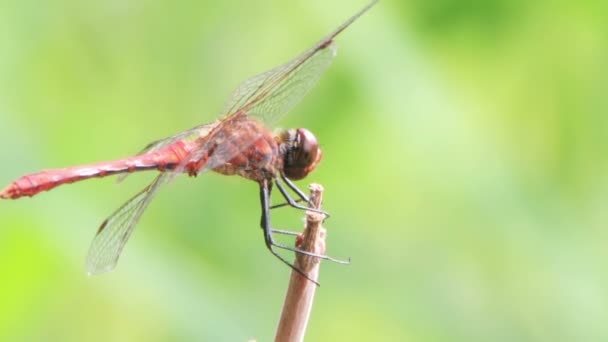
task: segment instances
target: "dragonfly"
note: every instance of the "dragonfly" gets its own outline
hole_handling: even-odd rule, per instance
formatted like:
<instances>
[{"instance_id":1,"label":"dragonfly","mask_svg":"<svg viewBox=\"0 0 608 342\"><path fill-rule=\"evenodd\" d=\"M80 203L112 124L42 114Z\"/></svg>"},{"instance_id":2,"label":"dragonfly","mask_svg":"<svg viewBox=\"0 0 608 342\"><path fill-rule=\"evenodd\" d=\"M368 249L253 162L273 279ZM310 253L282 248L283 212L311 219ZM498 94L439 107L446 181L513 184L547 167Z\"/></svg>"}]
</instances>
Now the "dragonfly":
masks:
<instances>
[{"instance_id":1,"label":"dragonfly","mask_svg":"<svg viewBox=\"0 0 608 342\"><path fill-rule=\"evenodd\" d=\"M88 253L86 265L89 274L100 274L114 269L125 245L144 211L160 189L181 174L196 176L207 171L212 171L225 175L237 175L258 183L261 208L261 221L266 247L278 259L307 278L309 277L279 254L277 248L341 263L349 262L306 251L277 242L273 233L293 234L297 233L272 228L269 210L286 205L299 209L327 213L311 207L310 199L292 182L304 178L316 168L323 156L315 135L305 128L288 129L275 134L269 129L304 97L327 69L336 55L337 47L334 39L362 15L378 2L374 0L367 5L314 45L289 62L246 80L233 91L216 121L195 127L149 144L137 155L121 159L78 166L47 170L25 175L14 181L0 193L0 199L15 199L26 196L33 196L61 185L93 178L120 174L119 181L131 173L156 169L160 173L151 183L121 206L104 221L96 232ZM287 202L274 206L270 205L270 195L274 184ZM294 199L288 189L292 190L299 198Z\"/></svg>"}]
</instances>

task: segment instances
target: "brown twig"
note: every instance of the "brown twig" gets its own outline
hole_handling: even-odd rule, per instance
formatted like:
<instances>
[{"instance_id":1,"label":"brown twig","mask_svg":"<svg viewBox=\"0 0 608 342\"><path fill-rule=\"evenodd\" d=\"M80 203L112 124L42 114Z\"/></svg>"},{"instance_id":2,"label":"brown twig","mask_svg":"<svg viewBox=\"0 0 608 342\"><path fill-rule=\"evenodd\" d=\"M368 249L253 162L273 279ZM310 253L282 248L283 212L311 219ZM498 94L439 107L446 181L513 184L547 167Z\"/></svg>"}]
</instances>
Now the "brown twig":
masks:
<instances>
[{"instance_id":1,"label":"brown twig","mask_svg":"<svg viewBox=\"0 0 608 342\"><path fill-rule=\"evenodd\" d=\"M281 342L286 341L303 341L317 285L297 272L292 271L290 280L276 334L275 341ZM326 231L321 225L325 217L323 214L309 211L306 214L306 226L304 232L296 240L296 246L300 249L318 254L325 254L325 241ZM309 276L311 280L318 281L320 259L318 258L296 253L295 266ZM310 192L310 198L314 208L321 209L323 187L318 184L311 184L309 188Z\"/></svg>"}]
</instances>

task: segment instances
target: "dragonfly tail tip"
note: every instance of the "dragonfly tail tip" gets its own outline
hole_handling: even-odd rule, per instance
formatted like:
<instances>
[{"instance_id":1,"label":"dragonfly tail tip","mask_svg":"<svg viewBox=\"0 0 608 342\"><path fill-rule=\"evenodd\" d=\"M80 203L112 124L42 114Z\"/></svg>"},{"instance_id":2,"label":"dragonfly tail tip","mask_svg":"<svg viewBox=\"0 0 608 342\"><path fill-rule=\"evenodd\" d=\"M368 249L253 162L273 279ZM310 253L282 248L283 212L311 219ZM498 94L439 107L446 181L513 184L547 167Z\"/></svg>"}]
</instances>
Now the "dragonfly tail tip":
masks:
<instances>
[{"instance_id":1,"label":"dragonfly tail tip","mask_svg":"<svg viewBox=\"0 0 608 342\"><path fill-rule=\"evenodd\" d=\"M3 199L10 199L15 198L14 195L14 190L12 186L9 186L0 192L0 198Z\"/></svg>"}]
</instances>

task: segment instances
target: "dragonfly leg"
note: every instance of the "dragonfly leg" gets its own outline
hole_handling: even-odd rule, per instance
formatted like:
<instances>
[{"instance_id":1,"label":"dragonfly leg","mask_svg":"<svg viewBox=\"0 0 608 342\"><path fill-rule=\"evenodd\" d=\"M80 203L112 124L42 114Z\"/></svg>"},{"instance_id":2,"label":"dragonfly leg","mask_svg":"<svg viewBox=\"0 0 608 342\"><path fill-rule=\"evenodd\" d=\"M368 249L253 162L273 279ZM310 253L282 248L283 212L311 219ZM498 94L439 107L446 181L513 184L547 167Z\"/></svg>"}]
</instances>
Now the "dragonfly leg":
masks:
<instances>
[{"instance_id":1,"label":"dragonfly leg","mask_svg":"<svg viewBox=\"0 0 608 342\"><path fill-rule=\"evenodd\" d=\"M261 225L264 231L265 243L270 252L282 262L298 273L318 286L320 285L318 282L312 279L300 269L288 261L274 250L273 247L275 245L272 234L272 229L270 223L270 211L269 200L271 188L271 183L263 180L260 184L260 196L262 207L262 212Z\"/></svg>"},{"instance_id":2,"label":"dragonfly leg","mask_svg":"<svg viewBox=\"0 0 608 342\"><path fill-rule=\"evenodd\" d=\"M271 211L273 209L274 209L287 206L291 205L287 202L284 202L282 203L277 204L270 206ZM298 203L304 201L300 198L294 200L296 201L294 202Z\"/></svg>"},{"instance_id":3,"label":"dragonfly leg","mask_svg":"<svg viewBox=\"0 0 608 342\"><path fill-rule=\"evenodd\" d=\"M265 181L260 184L260 196L262 207L261 225L264 232L265 242L267 247L273 255L275 255L278 259L310 280L304 273L277 253L272 247L275 247L287 250L292 252L306 255L342 264L350 264L350 261L345 261L337 259L324 255L306 251L300 249L275 242L272 234L273 230L270 221L270 211L269 200L271 188L271 183Z\"/></svg>"},{"instance_id":4,"label":"dragonfly leg","mask_svg":"<svg viewBox=\"0 0 608 342\"><path fill-rule=\"evenodd\" d=\"M272 246L290 251L297 253L306 255L319 258L325 260L326 260L340 264L350 264L350 260L342 260L338 259L325 255L310 252L293 247L285 245L275 242L271 235L270 240L271 247Z\"/></svg>"},{"instance_id":5,"label":"dragonfly leg","mask_svg":"<svg viewBox=\"0 0 608 342\"><path fill-rule=\"evenodd\" d=\"M306 194L299 189L289 178L285 176L285 175L282 171L280 174L281 177L285 182L288 186L290 188L303 200L309 204L310 206L314 205L312 203Z\"/></svg>"},{"instance_id":6,"label":"dragonfly leg","mask_svg":"<svg viewBox=\"0 0 608 342\"><path fill-rule=\"evenodd\" d=\"M292 231L277 229L272 228L271 231L273 233L288 235L291 235L296 236L301 234L302 233Z\"/></svg>"},{"instance_id":7,"label":"dragonfly leg","mask_svg":"<svg viewBox=\"0 0 608 342\"><path fill-rule=\"evenodd\" d=\"M315 212L320 213L324 215L328 218L330 215L326 212L322 210L299 205L296 200L293 199L278 178L276 178L275 183L277 187L283 196L286 200L289 206L298 209L302 210ZM295 188L294 192L301 192L290 180L288 184L292 190ZM303 197L303 200L309 202L309 199L307 197ZM288 180L287 177L283 179Z\"/></svg>"}]
</instances>

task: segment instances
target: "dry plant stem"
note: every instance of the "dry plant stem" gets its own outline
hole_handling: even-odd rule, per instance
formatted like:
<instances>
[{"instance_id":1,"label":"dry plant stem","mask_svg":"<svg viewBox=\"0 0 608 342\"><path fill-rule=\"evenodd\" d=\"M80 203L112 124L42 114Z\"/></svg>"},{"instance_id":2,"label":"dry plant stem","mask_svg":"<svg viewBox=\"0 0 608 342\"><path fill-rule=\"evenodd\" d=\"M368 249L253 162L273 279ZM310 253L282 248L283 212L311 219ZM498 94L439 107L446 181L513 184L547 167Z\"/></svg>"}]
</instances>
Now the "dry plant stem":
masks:
<instances>
[{"instance_id":1,"label":"dry plant stem","mask_svg":"<svg viewBox=\"0 0 608 342\"><path fill-rule=\"evenodd\" d=\"M296 271L292 271L290 281L286 295L275 339L279 342L290 341L303 341L317 285L304 277ZM296 241L296 246L300 249L318 254L325 254L325 241L326 231L321 225L325 217L323 214L308 211L306 215L306 226L304 232ZM295 266L304 272L314 281L318 280L320 260L318 258L296 253ZM310 192L310 198L314 208L321 209L323 187L318 184L311 184L309 188Z\"/></svg>"}]
</instances>

